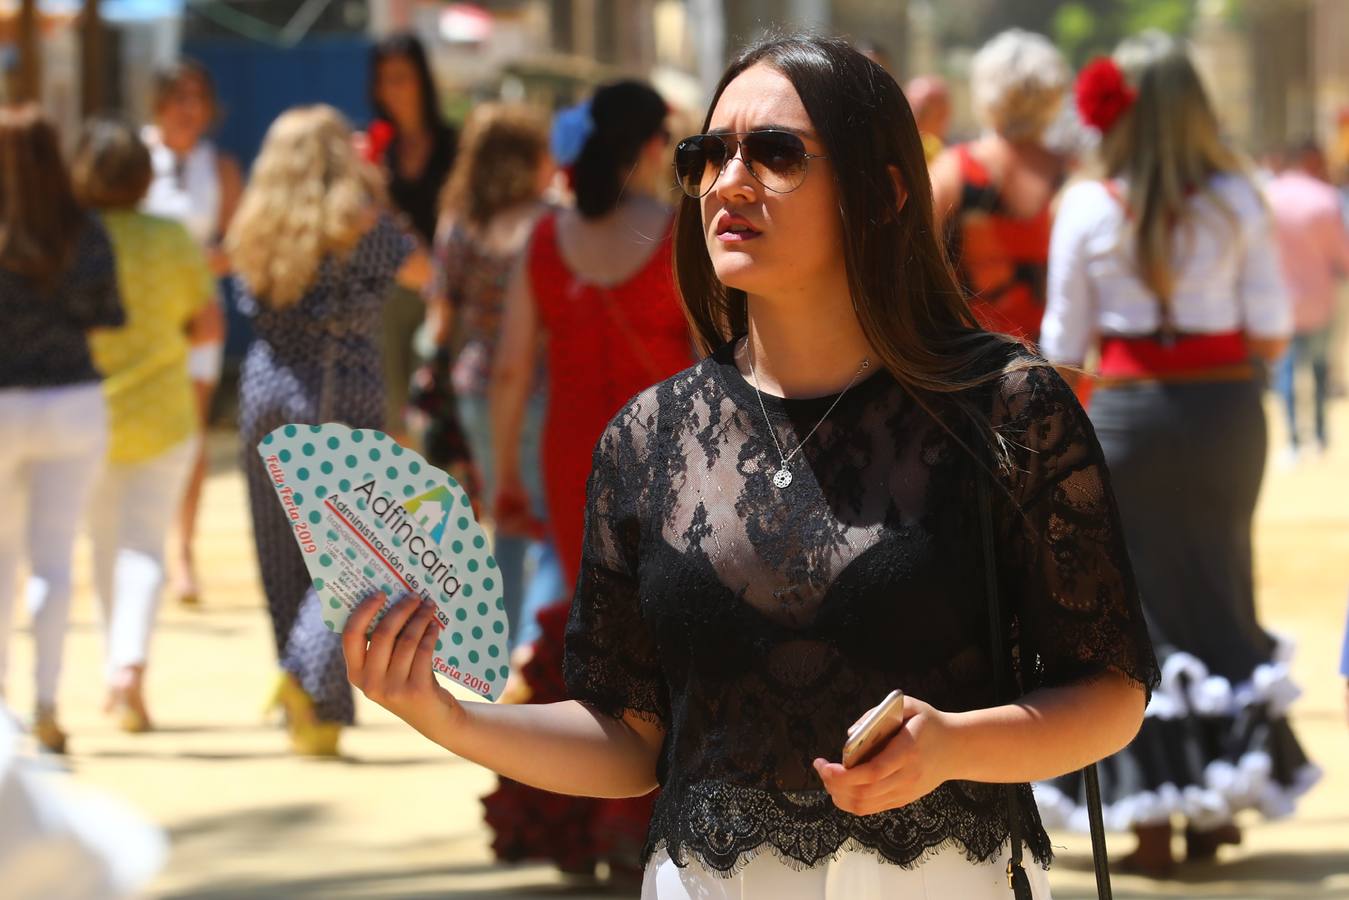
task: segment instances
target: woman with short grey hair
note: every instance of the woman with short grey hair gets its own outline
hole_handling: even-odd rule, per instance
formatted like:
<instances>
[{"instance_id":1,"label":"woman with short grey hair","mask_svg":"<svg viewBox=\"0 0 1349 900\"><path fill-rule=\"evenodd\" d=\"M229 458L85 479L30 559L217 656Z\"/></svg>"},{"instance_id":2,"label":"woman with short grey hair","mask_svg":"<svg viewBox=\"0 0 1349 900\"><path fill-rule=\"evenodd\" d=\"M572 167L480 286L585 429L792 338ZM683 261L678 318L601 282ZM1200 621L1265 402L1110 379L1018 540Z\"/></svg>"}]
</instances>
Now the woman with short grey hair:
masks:
<instances>
[{"instance_id":1,"label":"woman with short grey hair","mask_svg":"<svg viewBox=\"0 0 1349 900\"><path fill-rule=\"evenodd\" d=\"M1071 75L1065 59L1046 37L1019 28L999 33L975 54L970 72L973 107L985 133L973 141L953 146L934 161L931 171L937 223L946 228L950 255L982 325L1036 343L1044 307L1046 266L1051 225L1050 205L1065 177L1066 159L1044 145L1044 135L1059 114Z\"/></svg>"}]
</instances>

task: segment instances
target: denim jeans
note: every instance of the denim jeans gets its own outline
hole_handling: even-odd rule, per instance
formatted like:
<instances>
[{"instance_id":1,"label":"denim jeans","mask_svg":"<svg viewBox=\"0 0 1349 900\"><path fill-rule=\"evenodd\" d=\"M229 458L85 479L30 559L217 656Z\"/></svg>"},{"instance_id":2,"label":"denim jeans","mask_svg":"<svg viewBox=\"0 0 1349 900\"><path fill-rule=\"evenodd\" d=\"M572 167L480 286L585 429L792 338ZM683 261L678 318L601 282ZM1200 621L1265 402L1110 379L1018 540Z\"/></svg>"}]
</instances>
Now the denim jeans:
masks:
<instances>
[{"instance_id":1,"label":"denim jeans","mask_svg":"<svg viewBox=\"0 0 1349 900\"><path fill-rule=\"evenodd\" d=\"M493 552L502 576L503 595L510 631L509 649L534 642L539 633L535 617L539 610L564 596L566 590L559 561L551 542L513 535L494 536ZM541 520L547 519L547 504L543 486L541 451L542 431L546 409L546 397L540 392L531 397L526 408L521 437L520 457L521 475L534 515ZM462 395L457 398L461 424L482 480L484 507L495 492L495 470L491 444L491 427L487 398L482 395Z\"/></svg>"},{"instance_id":2,"label":"denim jeans","mask_svg":"<svg viewBox=\"0 0 1349 900\"><path fill-rule=\"evenodd\" d=\"M1290 445L1295 448L1299 446L1296 376L1299 368L1306 366L1310 368L1313 382L1313 414L1316 441L1324 447L1328 441L1325 416L1328 390L1329 360L1331 340L1331 330L1328 328L1295 335L1285 356L1278 364L1275 375L1275 387L1284 402Z\"/></svg>"}]
</instances>

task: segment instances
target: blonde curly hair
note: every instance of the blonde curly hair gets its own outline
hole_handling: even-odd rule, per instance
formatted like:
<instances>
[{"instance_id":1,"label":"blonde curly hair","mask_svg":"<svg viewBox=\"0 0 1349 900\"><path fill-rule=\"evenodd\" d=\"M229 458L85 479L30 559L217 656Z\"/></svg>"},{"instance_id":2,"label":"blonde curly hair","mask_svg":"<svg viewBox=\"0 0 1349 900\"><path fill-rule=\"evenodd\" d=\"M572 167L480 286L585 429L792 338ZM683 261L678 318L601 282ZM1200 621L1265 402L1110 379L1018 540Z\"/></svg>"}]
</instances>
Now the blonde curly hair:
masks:
<instances>
[{"instance_id":1,"label":"blonde curly hair","mask_svg":"<svg viewBox=\"0 0 1349 900\"><path fill-rule=\"evenodd\" d=\"M384 199L377 172L354 151L351 126L335 108L322 104L295 108L284 113L270 126L237 211L224 241L233 267L255 297L276 308L296 303L314 283L321 262L328 256L344 258L355 246L374 219L373 210Z\"/></svg>"}]
</instances>

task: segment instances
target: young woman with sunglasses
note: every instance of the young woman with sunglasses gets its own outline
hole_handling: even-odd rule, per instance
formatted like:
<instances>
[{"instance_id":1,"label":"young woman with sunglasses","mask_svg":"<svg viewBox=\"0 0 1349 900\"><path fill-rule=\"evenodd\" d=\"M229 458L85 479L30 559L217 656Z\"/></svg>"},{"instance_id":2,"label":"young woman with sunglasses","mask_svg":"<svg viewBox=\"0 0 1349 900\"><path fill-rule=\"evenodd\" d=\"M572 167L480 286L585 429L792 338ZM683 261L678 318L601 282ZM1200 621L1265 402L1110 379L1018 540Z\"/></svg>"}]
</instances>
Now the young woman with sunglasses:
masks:
<instances>
[{"instance_id":1,"label":"young woman with sunglasses","mask_svg":"<svg viewBox=\"0 0 1349 900\"><path fill-rule=\"evenodd\" d=\"M1017 344L979 329L936 242L921 139L895 81L841 40L808 37L772 41L745 52L722 77L703 131L676 151L684 199L676 228L676 269L684 304L708 359L634 397L600 438L590 482L584 556L567 636L568 702L523 708L458 702L432 680L429 655L437 637L427 612L404 600L365 638L381 597L355 612L344 635L350 677L362 690L447 749L518 779L558 792L624 797L661 786L648 842L643 897L1009 897L1006 783L1018 785L1016 811L1029 857L1046 866L1052 854L1027 782L1078 768L1123 746L1137 730L1156 673L1098 444L1071 392L1053 371ZM994 666L1011 671L1013 654L993 654L977 500L979 478L990 487L995 570L1025 693L1012 705L994 696ZM904 690L902 723L871 760L845 770L840 755L848 727L895 688ZM1027 860L1029 891L1049 897L1045 870Z\"/></svg>"}]
</instances>

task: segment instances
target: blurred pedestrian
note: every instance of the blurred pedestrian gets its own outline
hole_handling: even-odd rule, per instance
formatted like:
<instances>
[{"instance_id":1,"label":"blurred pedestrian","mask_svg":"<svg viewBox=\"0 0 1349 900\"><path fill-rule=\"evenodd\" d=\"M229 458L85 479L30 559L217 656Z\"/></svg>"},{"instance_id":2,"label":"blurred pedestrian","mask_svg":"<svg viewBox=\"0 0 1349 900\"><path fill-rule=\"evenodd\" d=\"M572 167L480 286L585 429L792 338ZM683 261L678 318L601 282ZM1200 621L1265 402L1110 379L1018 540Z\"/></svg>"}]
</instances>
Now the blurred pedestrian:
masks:
<instances>
[{"instance_id":1,"label":"blurred pedestrian","mask_svg":"<svg viewBox=\"0 0 1349 900\"><path fill-rule=\"evenodd\" d=\"M90 514L95 589L104 616L109 711L117 714L121 729L138 733L152 727L143 692L150 641L164 579L165 544L201 440L187 360L192 334L210 326L217 313L215 281L201 249L180 223L136 211L153 177L151 155L134 130L120 123L94 120L85 127L71 167L76 196L87 209L96 210L112 241L127 321L123 328L95 332L90 339L95 365L102 372L109 413L110 450L95 492Z\"/></svg>"},{"instance_id":2,"label":"blurred pedestrian","mask_svg":"<svg viewBox=\"0 0 1349 900\"><path fill-rule=\"evenodd\" d=\"M1314 142L1287 150L1287 167L1263 187L1273 217L1284 279L1291 295L1293 314L1293 335L1288 352L1277 365L1275 383L1285 405L1289 442L1282 457L1288 462L1296 462L1302 449L1299 430L1297 379L1299 370L1309 369L1312 379L1312 401L1315 447L1324 454L1329 442L1326 413L1332 334L1340 285L1349 275L1349 231L1341 214L1339 192L1325 180L1325 157Z\"/></svg>"},{"instance_id":3,"label":"blurred pedestrian","mask_svg":"<svg viewBox=\"0 0 1349 900\"><path fill-rule=\"evenodd\" d=\"M414 253L416 242L383 209L384 192L376 170L356 155L349 125L335 109L320 105L293 109L280 116L269 129L225 243L238 277L241 310L253 320L255 337L243 363L240 382L242 463L247 476L255 542L282 675L274 698L286 713L294 750L305 755L335 755L341 726L353 722L353 706L336 635L325 628L311 581L287 518L255 449L261 438L284 424L340 422L354 428L382 428L386 409L380 347L381 309L397 276L412 282L423 276L426 261Z\"/></svg>"},{"instance_id":4,"label":"blurred pedestrian","mask_svg":"<svg viewBox=\"0 0 1349 900\"><path fill-rule=\"evenodd\" d=\"M107 405L86 336L94 330L122 325L125 319L117 284L112 247L105 229L76 202L56 130L35 105L0 107L0 327L0 482L11 493L0 521L0 694L3 688L20 560L25 559L29 573L26 596L35 642L35 735L42 749L64 753L67 738L57 722L56 704L72 590L72 546L108 447Z\"/></svg>"},{"instance_id":5,"label":"blurred pedestrian","mask_svg":"<svg viewBox=\"0 0 1349 900\"><path fill-rule=\"evenodd\" d=\"M576 159L567 159L577 208L545 215L533 230L524 264L508 295L504 331L497 349L490 394L496 488L495 517L498 527L521 533L530 527L530 498L525 482L522 436L538 369L536 347L547 347L548 395L542 450L548 524L561 560L564 584L575 585L581 566L586 488L593 452L606 424L631 395L689 365L692 355L687 325L677 300L671 268L670 145L666 104L654 90L640 82L626 81L601 86L590 100L564 114L578 131ZM636 874L651 808L650 798L616 801L561 798L503 780L501 790L486 799L488 822L497 832L494 850L505 859L548 857L567 870L589 870L601 859L628 876ZM524 675L535 703L561 699L562 632L570 599L564 599L541 615L542 631ZM553 822L554 828L540 829L539 821Z\"/></svg>"},{"instance_id":6,"label":"blurred pedestrian","mask_svg":"<svg viewBox=\"0 0 1349 900\"><path fill-rule=\"evenodd\" d=\"M1271 218L1243 162L1223 143L1218 121L1197 73L1179 42L1152 33L1122 45L1115 58L1094 61L1079 76L1076 99L1084 122L1102 132L1098 177L1070 186L1061 200L1054 229L1042 352L1054 363L1078 367L1098 347L1101 369L1090 412L1112 474L1126 540L1164 676L1136 741L1100 765L1107 827L1135 830L1140 845L1121 865L1157 877L1172 871L1172 817L1185 821L1188 859L1213 859L1220 845L1241 840L1234 815L1250 807L1270 816L1286 815L1317 775L1293 736L1285 712L1297 692L1289 680L1289 647L1265 630L1256 617L1251 530L1267 452L1260 369L1283 354L1293 321L1280 275ZM1072 776L1036 788L1047 825L1085 824L1081 780Z\"/></svg>"},{"instance_id":7,"label":"blurred pedestrian","mask_svg":"<svg viewBox=\"0 0 1349 900\"><path fill-rule=\"evenodd\" d=\"M181 222L205 253L215 277L225 277L230 264L220 245L242 193L242 177L237 160L219 150L208 137L219 117L214 83L207 68L194 60L184 59L155 73L153 104L154 123L142 129L141 136L150 153L154 175L142 205L143 212ZM209 312L199 320L192 333L187 363L194 390L200 436L179 513L173 554L177 580L172 591L185 606L201 602L194 561L195 535L207 465L206 433L214 394L220 378L224 349L225 325L218 298Z\"/></svg>"},{"instance_id":8,"label":"blurred pedestrian","mask_svg":"<svg viewBox=\"0 0 1349 900\"><path fill-rule=\"evenodd\" d=\"M661 788L643 852L643 899L875 900L919 897L976 900L1047 899L1051 840L1040 824L1028 781L1074 768L1122 746L1137 729L1157 673L1100 449L1080 406L1061 378L1017 342L980 329L960 292L934 232L922 142L899 86L843 40L800 35L748 48L723 74L701 129L675 147L681 201L675 227L675 264L683 303L705 359L630 398L605 428L592 456L583 560L565 638L566 701L522 708L458 701L431 676L432 616L415 597L392 608L366 640L379 597L354 610L343 637L352 678L363 691L455 754L553 791L615 797ZM846 768L840 761L850 725L898 688L874 757ZM1000 689L1019 667L1025 694Z\"/></svg>"},{"instance_id":9,"label":"blurred pedestrian","mask_svg":"<svg viewBox=\"0 0 1349 900\"><path fill-rule=\"evenodd\" d=\"M424 247L432 245L439 215L439 200L457 155L458 137L454 129L446 122L425 48L414 34L403 32L385 37L371 49L369 77L370 101L376 117L366 136L369 157L385 171L388 197L396 211L401 214ZM418 364L414 342L425 315L425 305L419 293L424 284L395 285L383 312L386 405L385 426L396 439L407 441L405 418L411 381Z\"/></svg>"},{"instance_id":10,"label":"blurred pedestrian","mask_svg":"<svg viewBox=\"0 0 1349 900\"><path fill-rule=\"evenodd\" d=\"M506 290L539 216L548 210L542 200L555 169L548 151L548 135L543 117L526 107L491 104L476 108L466 124L458 159L444 196L443 210L433 255L433 278L428 311L437 350L435 369L449 374L459 422L442 421L456 412L453 407L433 417L425 443L429 449L438 443L433 436L463 424L482 499L494 497L496 484L488 394L502 329ZM521 427L520 478L525 486L534 527L527 531L499 524L493 529L493 550L500 572L512 647L537 635L537 626L521 617L526 589L552 603L566 591L546 537L547 505L543 487L541 445L547 390L543 357L536 345L524 348L535 368ZM528 568L542 584L525 583ZM427 456L441 466L447 461Z\"/></svg>"},{"instance_id":11,"label":"blurred pedestrian","mask_svg":"<svg viewBox=\"0 0 1349 900\"><path fill-rule=\"evenodd\" d=\"M983 326L1033 343L1038 341L1045 300L1045 278L1052 221L1051 205L1067 174L1067 160L1044 145L1044 135L1057 118L1071 75L1062 55L1044 36L1014 28L993 38L976 53L971 68L971 88L975 112L985 130L981 138L949 148L931 166L937 224L947 232L949 252Z\"/></svg>"},{"instance_id":12,"label":"blurred pedestrian","mask_svg":"<svg viewBox=\"0 0 1349 900\"><path fill-rule=\"evenodd\" d=\"M944 150L951 117L951 104L948 85L942 77L933 75L923 75L910 80L905 87L905 94L912 109L923 143L925 158L929 164L933 163Z\"/></svg>"}]
</instances>

